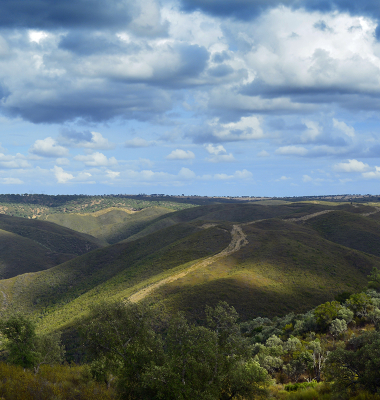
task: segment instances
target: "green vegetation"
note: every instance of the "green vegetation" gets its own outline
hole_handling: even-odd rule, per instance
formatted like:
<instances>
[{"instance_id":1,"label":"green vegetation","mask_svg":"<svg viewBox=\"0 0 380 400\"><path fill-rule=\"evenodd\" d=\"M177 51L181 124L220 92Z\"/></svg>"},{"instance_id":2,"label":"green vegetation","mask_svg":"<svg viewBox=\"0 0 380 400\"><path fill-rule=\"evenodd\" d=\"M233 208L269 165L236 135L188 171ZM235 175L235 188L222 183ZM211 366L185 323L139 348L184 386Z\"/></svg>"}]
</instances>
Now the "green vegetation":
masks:
<instances>
[{"instance_id":1,"label":"green vegetation","mask_svg":"<svg viewBox=\"0 0 380 400\"><path fill-rule=\"evenodd\" d=\"M254 203L202 200L206 205L194 207L201 199L155 197L131 196L17 196L13 209L47 207L32 219L0 214L0 278L1 305L2 360L34 370L35 377L27 371L12 370L15 375L26 380L25 398L74 398L78 389L86 399L99 393L99 398L232 399L266 398L291 399L376 398L379 365L377 348L380 342L377 331L380 326L380 242L378 205L314 202L292 203L278 200ZM91 364L74 373L71 367L59 365L63 354L60 336L66 347L66 360ZM2 381L0 385L0 397L13 398L10 381ZM67 389L59 385L54 373L65 375ZM15 366L0 364L6 375ZM38 377L47 373L46 384ZM81 342L80 331L86 340Z\"/></svg>"},{"instance_id":2,"label":"green vegetation","mask_svg":"<svg viewBox=\"0 0 380 400\"><path fill-rule=\"evenodd\" d=\"M79 195L60 195L54 196L38 194L27 194L23 195L7 194L0 194L0 213L8 215L34 219L37 218L45 218L49 215L59 213L91 213L112 207L123 208L133 211L137 211L154 206L167 208L173 210L179 210L194 207L193 202L163 197L155 198L140 196L116 195L93 196Z\"/></svg>"},{"instance_id":3,"label":"green vegetation","mask_svg":"<svg viewBox=\"0 0 380 400\"><path fill-rule=\"evenodd\" d=\"M89 235L93 236L111 244L116 243L137 233L146 227L152 221L161 216L172 212L173 210L161 207L149 207L139 211L132 211L122 208L109 208L88 214L70 214L66 213L58 214L53 214L46 216L46 220Z\"/></svg>"}]
</instances>

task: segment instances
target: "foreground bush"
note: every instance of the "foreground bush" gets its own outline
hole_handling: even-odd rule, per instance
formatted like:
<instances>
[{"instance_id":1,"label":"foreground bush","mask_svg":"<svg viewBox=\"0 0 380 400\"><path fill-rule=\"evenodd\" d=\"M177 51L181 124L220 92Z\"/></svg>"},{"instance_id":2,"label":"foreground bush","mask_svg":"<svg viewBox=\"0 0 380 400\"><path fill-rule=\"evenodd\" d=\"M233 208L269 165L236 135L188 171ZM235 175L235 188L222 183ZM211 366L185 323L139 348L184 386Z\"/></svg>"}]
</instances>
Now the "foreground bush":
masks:
<instances>
[{"instance_id":1,"label":"foreground bush","mask_svg":"<svg viewBox=\"0 0 380 400\"><path fill-rule=\"evenodd\" d=\"M91 380L89 371L86 367L80 366L41 366L39 374L35 374L29 370L25 370L20 366L11 365L4 363L0 363L0 398L8 400L86 400L110 400L115 398L111 389L107 390L106 385L102 385Z\"/></svg>"}]
</instances>

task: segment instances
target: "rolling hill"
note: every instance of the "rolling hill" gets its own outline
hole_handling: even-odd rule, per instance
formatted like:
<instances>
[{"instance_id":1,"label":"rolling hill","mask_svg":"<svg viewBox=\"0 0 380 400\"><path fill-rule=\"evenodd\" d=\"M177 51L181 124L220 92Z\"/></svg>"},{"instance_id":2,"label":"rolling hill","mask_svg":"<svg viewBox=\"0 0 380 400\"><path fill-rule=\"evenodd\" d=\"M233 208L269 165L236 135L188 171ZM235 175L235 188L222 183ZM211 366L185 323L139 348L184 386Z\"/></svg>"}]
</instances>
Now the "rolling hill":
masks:
<instances>
[{"instance_id":1,"label":"rolling hill","mask_svg":"<svg viewBox=\"0 0 380 400\"><path fill-rule=\"evenodd\" d=\"M304 202L273 205L247 204L220 204L195 207L152 218L148 216L140 231L123 241L91 251L47 270L25 274L0 281L2 300L1 310L4 315L19 310L33 313L38 319L40 329L44 331L72 326L78 318L85 316L93 303L117 299L130 299L134 301L145 301L162 306L170 313L183 309L193 319L202 319L204 306L225 300L235 307L243 319L264 316L283 315L291 311L303 312L321 303L333 299L338 293L358 291L366 285L367 276L373 267L380 268L380 258L375 249L380 237L379 224L376 219L378 209L363 205L335 204L316 204ZM118 219L118 214L105 215L110 226ZM367 239L361 242L352 240L362 236Z\"/></svg>"},{"instance_id":2,"label":"rolling hill","mask_svg":"<svg viewBox=\"0 0 380 400\"><path fill-rule=\"evenodd\" d=\"M163 215L173 212L173 210L162 207L152 207L146 208L140 211L132 211L126 208L119 208L111 207L96 212L83 214L71 213L59 213L47 215L46 220L82 233L88 234L104 241L110 244L116 243L133 235L143 229L153 220Z\"/></svg>"},{"instance_id":3,"label":"rolling hill","mask_svg":"<svg viewBox=\"0 0 380 400\"><path fill-rule=\"evenodd\" d=\"M8 278L25 273L38 271L47 269L93 250L103 247L106 243L98 239L91 236L82 234L70 229L65 228L49 222L28 219L4 215L0 215L0 278Z\"/></svg>"}]
</instances>

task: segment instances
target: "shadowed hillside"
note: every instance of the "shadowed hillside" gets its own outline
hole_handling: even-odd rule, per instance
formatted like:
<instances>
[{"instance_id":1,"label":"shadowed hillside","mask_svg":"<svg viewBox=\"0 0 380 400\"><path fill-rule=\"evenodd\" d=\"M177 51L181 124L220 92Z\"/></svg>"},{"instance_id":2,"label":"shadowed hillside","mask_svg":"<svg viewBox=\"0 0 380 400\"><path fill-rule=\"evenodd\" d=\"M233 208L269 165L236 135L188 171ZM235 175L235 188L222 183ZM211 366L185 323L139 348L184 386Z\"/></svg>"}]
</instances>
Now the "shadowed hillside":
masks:
<instances>
[{"instance_id":1,"label":"shadowed hillside","mask_svg":"<svg viewBox=\"0 0 380 400\"><path fill-rule=\"evenodd\" d=\"M366 245L369 236L360 246L350 242L351 236L372 235L376 244L378 223L372 218L377 209L370 206L318 204L304 202L275 205L243 204L224 204L196 207L160 216L147 222L147 226L125 241L101 248L45 271L22 275L0 282L0 290L3 295L2 312L6 314L20 309L40 315L40 329L49 330L73 324L76 318L86 315L90 306L102 300L127 299L162 304L168 312L183 310L192 318L202 319L205 304L214 305L220 300L225 300L235 307L243 319L264 316L283 315L291 311L303 312L323 302L332 300L339 293L359 290L366 285L367 276L374 266L380 269L380 258ZM98 215L111 225L117 221L123 211L115 210ZM330 234L326 226L335 227L334 235ZM346 226L353 227L351 232Z\"/></svg>"},{"instance_id":2,"label":"shadowed hillside","mask_svg":"<svg viewBox=\"0 0 380 400\"><path fill-rule=\"evenodd\" d=\"M0 278L7 278L29 272L33 272L47 269L78 256L93 250L105 246L104 242L88 235L85 235L49 222L32 220L4 215L0 215Z\"/></svg>"},{"instance_id":3,"label":"shadowed hillside","mask_svg":"<svg viewBox=\"0 0 380 400\"><path fill-rule=\"evenodd\" d=\"M162 207L150 207L137 212L131 211L127 209L115 208L110 208L89 214L52 214L47 216L47 220L74 230L91 235L112 244L116 243L133 235L143 229L153 220L163 215L165 215L173 211Z\"/></svg>"}]
</instances>

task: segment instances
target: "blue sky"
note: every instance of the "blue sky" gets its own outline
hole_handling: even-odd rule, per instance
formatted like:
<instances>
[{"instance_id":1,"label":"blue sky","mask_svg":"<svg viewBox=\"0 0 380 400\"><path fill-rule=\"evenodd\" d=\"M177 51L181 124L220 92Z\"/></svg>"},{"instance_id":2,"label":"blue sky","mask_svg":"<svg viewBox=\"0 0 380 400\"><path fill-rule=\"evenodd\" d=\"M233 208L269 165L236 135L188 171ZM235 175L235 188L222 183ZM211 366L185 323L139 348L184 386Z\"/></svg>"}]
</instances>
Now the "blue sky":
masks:
<instances>
[{"instance_id":1,"label":"blue sky","mask_svg":"<svg viewBox=\"0 0 380 400\"><path fill-rule=\"evenodd\" d=\"M0 189L1 193L92 194L115 193L149 193L213 195L287 196L352 193L380 194L380 8L376 0L351 1L345 0L182 0L174 1L138 0L1 0L0 5Z\"/></svg>"}]
</instances>

